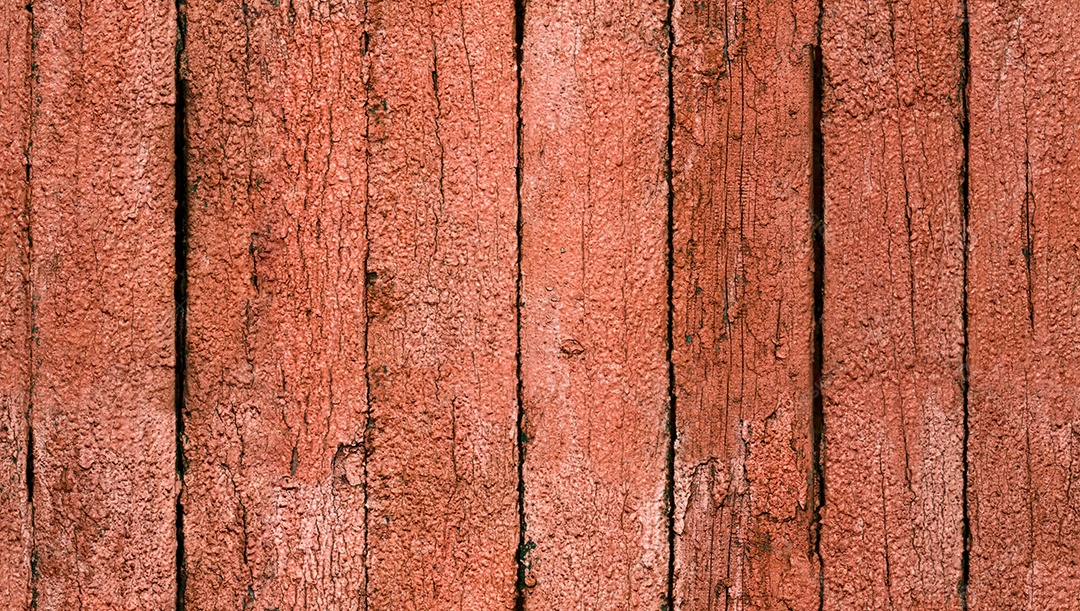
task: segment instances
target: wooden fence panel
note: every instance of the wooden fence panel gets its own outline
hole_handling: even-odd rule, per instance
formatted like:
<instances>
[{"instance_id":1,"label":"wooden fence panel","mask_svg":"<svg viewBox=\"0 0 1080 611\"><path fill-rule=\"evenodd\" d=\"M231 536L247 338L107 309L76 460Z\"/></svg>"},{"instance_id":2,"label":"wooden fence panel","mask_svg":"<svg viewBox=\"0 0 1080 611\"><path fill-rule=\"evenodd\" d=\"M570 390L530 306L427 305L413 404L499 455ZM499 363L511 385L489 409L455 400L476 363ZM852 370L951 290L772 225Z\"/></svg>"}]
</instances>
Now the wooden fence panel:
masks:
<instances>
[{"instance_id":1,"label":"wooden fence panel","mask_svg":"<svg viewBox=\"0 0 1080 611\"><path fill-rule=\"evenodd\" d=\"M3 0L0 4L0 39L5 43L0 50L0 610L23 611L29 603L30 591L31 510L28 500L27 464L28 454L30 382L30 343L28 197L29 193L28 166L31 94L30 85L30 14L22 0Z\"/></svg>"},{"instance_id":2,"label":"wooden fence panel","mask_svg":"<svg viewBox=\"0 0 1080 611\"><path fill-rule=\"evenodd\" d=\"M527 609L622 609L659 608L667 591L666 466L669 441L669 373L666 355L667 307L667 233L668 35L666 2L650 1L632 3L535 0L526 5L522 75L522 300L521 359L524 406L525 575Z\"/></svg>"},{"instance_id":3,"label":"wooden fence panel","mask_svg":"<svg viewBox=\"0 0 1080 611\"><path fill-rule=\"evenodd\" d=\"M344 610L365 609L365 490L363 441L366 413L364 286L367 111L363 62L367 24L363 3L189 1L186 6L186 48L189 226L184 501L186 609L300 608Z\"/></svg>"},{"instance_id":4,"label":"wooden fence panel","mask_svg":"<svg viewBox=\"0 0 1080 611\"><path fill-rule=\"evenodd\" d=\"M30 217L33 348L32 424L34 441L33 526L34 609L163 609L175 606L175 507L176 501L174 385L174 103L175 12L172 0L78 2L71 0L40 0L33 3L33 114Z\"/></svg>"},{"instance_id":5,"label":"wooden fence panel","mask_svg":"<svg viewBox=\"0 0 1080 611\"><path fill-rule=\"evenodd\" d=\"M852 1L826 1L822 27L824 75L823 107L825 227L823 386L825 495L821 549L824 571L825 609L916 608L961 608L964 399L961 381L963 350L963 253L962 180L964 151L961 95L963 65L962 4L957 0Z\"/></svg>"},{"instance_id":6,"label":"wooden fence panel","mask_svg":"<svg viewBox=\"0 0 1080 611\"><path fill-rule=\"evenodd\" d=\"M971 609L1077 609L1080 603L1080 497L1075 488L1080 479L1080 285L1080 190L1075 174L1080 158L1080 77L1079 7L1075 2L1047 0L1024 3L975 0L971 3L970 288L970 436L969 497L972 537L970 596Z\"/></svg>"},{"instance_id":7,"label":"wooden fence panel","mask_svg":"<svg viewBox=\"0 0 1080 611\"><path fill-rule=\"evenodd\" d=\"M675 457L676 608L816 609L818 598L817 564L812 547L811 359L813 352L813 266L811 240L811 53L818 10L816 2L806 1L787 6L765 1L676 2L674 73L674 262L673 326L678 451Z\"/></svg>"},{"instance_id":8,"label":"wooden fence panel","mask_svg":"<svg viewBox=\"0 0 1080 611\"><path fill-rule=\"evenodd\" d=\"M413 0L0 1L0 609L329 609L992 609L1080 607L1080 368L1080 189L1075 182L1080 7L1064 0L589 0L417 2Z\"/></svg>"},{"instance_id":9,"label":"wooden fence panel","mask_svg":"<svg viewBox=\"0 0 1080 611\"><path fill-rule=\"evenodd\" d=\"M510 609L514 604L515 548L518 540L516 432L515 313L516 251L514 6L508 1L417 2L413 0L377 0L370 3L370 178L368 283L370 416L368 455L369 592L371 609Z\"/></svg>"}]
</instances>

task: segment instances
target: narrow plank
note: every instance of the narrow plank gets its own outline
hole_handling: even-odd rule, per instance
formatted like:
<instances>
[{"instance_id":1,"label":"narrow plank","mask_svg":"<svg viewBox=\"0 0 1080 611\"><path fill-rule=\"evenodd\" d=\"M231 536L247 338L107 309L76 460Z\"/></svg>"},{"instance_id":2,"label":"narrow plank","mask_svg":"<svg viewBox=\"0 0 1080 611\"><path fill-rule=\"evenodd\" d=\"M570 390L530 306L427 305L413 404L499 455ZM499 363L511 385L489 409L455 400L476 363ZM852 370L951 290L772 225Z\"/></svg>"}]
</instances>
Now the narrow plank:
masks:
<instances>
[{"instance_id":1,"label":"narrow plank","mask_svg":"<svg viewBox=\"0 0 1080 611\"><path fill-rule=\"evenodd\" d=\"M665 495L668 446L669 373L666 356L667 314L667 213L668 55L667 4L660 1L621 2L568 0L532 0L526 7L522 74L522 298L521 349L525 436L526 607L530 609L656 609L666 601L668 566L668 538Z\"/></svg>"},{"instance_id":2,"label":"narrow plank","mask_svg":"<svg viewBox=\"0 0 1080 611\"><path fill-rule=\"evenodd\" d=\"M972 609L1076 609L1080 604L1080 499L1075 488L1080 479L1080 318L1080 184L1077 180L1080 161L1080 74L1080 44L1075 33L1080 17L1080 5L1063 0L993 2L971 1L970 172L969 336L970 340L969 499L972 533L969 600Z\"/></svg>"},{"instance_id":3,"label":"narrow plank","mask_svg":"<svg viewBox=\"0 0 1080 611\"><path fill-rule=\"evenodd\" d=\"M362 2L190 0L186 6L185 77L187 81L189 208L186 411L184 493L187 609L304 609L355 610L365 608L364 433L366 414L364 279L366 181L365 8Z\"/></svg>"},{"instance_id":4,"label":"narrow plank","mask_svg":"<svg viewBox=\"0 0 1080 611\"><path fill-rule=\"evenodd\" d=\"M673 148L674 200L674 360L677 397L675 608L816 609L818 598L817 566L810 540L812 511L811 378L813 295L811 228L811 53L818 10L813 0L781 5L765 0L711 0L676 4L674 69L675 123Z\"/></svg>"},{"instance_id":5,"label":"narrow plank","mask_svg":"<svg viewBox=\"0 0 1080 611\"><path fill-rule=\"evenodd\" d=\"M515 301L516 261L514 5L509 1L420 2L413 0L371 1L371 152L369 221L368 298L370 413L368 457L369 588L371 609L510 609L514 604L515 554L518 538L516 435Z\"/></svg>"},{"instance_id":6,"label":"narrow plank","mask_svg":"<svg viewBox=\"0 0 1080 611\"><path fill-rule=\"evenodd\" d=\"M960 0L826 1L823 16L825 252L823 378L825 499L821 540L825 609L915 608L956 609L961 607L963 398L961 382L963 331L963 265L961 179L964 152L961 127L962 7Z\"/></svg>"},{"instance_id":7,"label":"narrow plank","mask_svg":"<svg viewBox=\"0 0 1080 611\"><path fill-rule=\"evenodd\" d=\"M33 318L33 362L32 421L34 440L34 607L38 609L167 609L175 605L175 498L176 492L174 410L174 104L175 12L172 0L79 2L71 0L40 0L33 2L34 94L30 227Z\"/></svg>"},{"instance_id":8,"label":"narrow plank","mask_svg":"<svg viewBox=\"0 0 1080 611\"><path fill-rule=\"evenodd\" d=\"M27 463L30 387L30 342L28 210L29 195L28 166L31 92L30 85L30 13L22 0L3 0L0 4L0 97L0 610L22 611L29 606L30 581L31 514L28 499Z\"/></svg>"}]
</instances>

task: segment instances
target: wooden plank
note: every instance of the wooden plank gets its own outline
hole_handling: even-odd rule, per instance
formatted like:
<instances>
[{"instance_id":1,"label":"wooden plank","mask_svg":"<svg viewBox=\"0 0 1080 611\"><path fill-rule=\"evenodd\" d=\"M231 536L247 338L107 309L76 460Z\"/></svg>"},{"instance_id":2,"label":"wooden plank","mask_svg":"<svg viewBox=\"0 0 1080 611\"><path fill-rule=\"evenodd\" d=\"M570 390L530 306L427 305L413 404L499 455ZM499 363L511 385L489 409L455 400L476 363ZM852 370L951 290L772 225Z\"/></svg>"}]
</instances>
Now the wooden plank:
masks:
<instances>
[{"instance_id":1,"label":"wooden plank","mask_svg":"<svg viewBox=\"0 0 1080 611\"><path fill-rule=\"evenodd\" d=\"M531 0L526 7L522 75L522 298L521 349L525 436L525 604L530 609L621 609L660 608L667 595L668 555L666 472L669 438L669 375L667 357L667 232L668 36L666 2L646 1L629 5L609 1Z\"/></svg>"},{"instance_id":2,"label":"wooden plank","mask_svg":"<svg viewBox=\"0 0 1080 611\"><path fill-rule=\"evenodd\" d=\"M185 492L186 609L312 609L355 610L365 608L364 435L366 416L364 277L366 181L365 10L362 2L260 2L192 0L186 4L187 29L184 72L187 79L189 206Z\"/></svg>"},{"instance_id":3,"label":"wooden plank","mask_svg":"<svg viewBox=\"0 0 1080 611\"><path fill-rule=\"evenodd\" d=\"M4 43L0 50L0 459L0 610L22 611L29 606L30 578L31 515L28 499L28 455L30 380L30 341L28 212L29 194L28 166L31 94L30 83L30 14L23 1L3 0L0 4L0 38Z\"/></svg>"},{"instance_id":4,"label":"wooden plank","mask_svg":"<svg viewBox=\"0 0 1080 611\"><path fill-rule=\"evenodd\" d=\"M514 3L471 0L453 3L380 0L371 2L371 153L368 268L369 382L371 389L368 477L369 585L371 609L510 609L514 604L514 555L518 540L516 433L515 312L516 255Z\"/></svg>"},{"instance_id":5,"label":"wooden plank","mask_svg":"<svg viewBox=\"0 0 1080 611\"><path fill-rule=\"evenodd\" d=\"M958 0L826 1L822 28L825 82L823 108L825 224L823 387L825 493L821 548L824 571L824 606L828 609L913 608L960 608L962 571L963 395L960 380L963 347L962 136L962 5Z\"/></svg>"},{"instance_id":6,"label":"wooden plank","mask_svg":"<svg viewBox=\"0 0 1080 611\"><path fill-rule=\"evenodd\" d=\"M175 12L172 0L85 3L68 0L40 0L33 3L34 109L31 155L31 276L34 330L32 412L34 444L34 607L40 609L163 609L175 606L175 498L176 492L174 410L174 190Z\"/></svg>"},{"instance_id":7,"label":"wooden plank","mask_svg":"<svg viewBox=\"0 0 1080 611\"><path fill-rule=\"evenodd\" d=\"M816 608L818 600L817 562L812 553L811 359L813 352L813 263L811 239L811 53L818 10L815 1L801 1L789 6L766 1L711 0L676 4L674 70L674 292L673 357L676 375L678 452L675 457L676 608Z\"/></svg>"},{"instance_id":8,"label":"wooden plank","mask_svg":"<svg viewBox=\"0 0 1080 611\"><path fill-rule=\"evenodd\" d=\"M976 0L971 3L970 174L969 332L970 336L969 500L972 534L969 597L972 609L1076 609L1080 602L1080 497L1074 488L1080 479L1080 324L1080 185L1075 174L1080 158L1080 75L1080 44L1075 33L1080 17L1080 6L1069 1L995 2Z\"/></svg>"}]
</instances>

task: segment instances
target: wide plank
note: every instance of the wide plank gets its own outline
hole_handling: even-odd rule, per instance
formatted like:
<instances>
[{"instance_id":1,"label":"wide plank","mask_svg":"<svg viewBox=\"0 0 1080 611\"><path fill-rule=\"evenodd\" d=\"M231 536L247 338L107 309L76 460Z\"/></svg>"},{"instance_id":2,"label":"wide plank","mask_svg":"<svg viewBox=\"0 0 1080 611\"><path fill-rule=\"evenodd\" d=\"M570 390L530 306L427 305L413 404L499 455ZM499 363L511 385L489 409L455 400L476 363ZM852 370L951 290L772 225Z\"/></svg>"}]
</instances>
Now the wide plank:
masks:
<instances>
[{"instance_id":1,"label":"wide plank","mask_svg":"<svg viewBox=\"0 0 1080 611\"><path fill-rule=\"evenodd\" d=\"M0 39L5 43L0 49L0 460L0 610L25 611L30 599L31 514L29 502L28 471L30 364L29 245L28 222L29 185L28 166L31 96L30 77L30 13L22 0L3 0L0 4Z\"/></svg>"},{"instance_id":2,"label":"wide plank","mask_svg":"<svg viewBox=\"0 0 1080 611\"><path fill-rule=\"evenodd\" d=\"M521 361L523 390L524 504L523 590L526 609L657 609L666 603L668 584L667 462L669 453L668 274L668 61L670 52L667 3L655 0L632 1L531 0L525 7L522 76L521 293Z\"/></svg>"},{"instance_id":3,"label":"wide plank","mask_svg":"<svg viewBox=\"0 0 1080 611\"><path fill-rule=\"evenodd\" d=\"M176 12L172 0L99 1L35 0L33 5L33 114L30 217L33 344L32 422L34 445L33 549L34 609L174 609L176 588L175 525L177 482L175 454L174 367L174 132Z\"/></svg>"},{"instance_id":4,"label":"wide plank","mask_svg":"<svg viewBox=\"0 0 1080 611\"><path fill-rule=\"evenodd\" d=\"M1076 35L1080 6L1067 0L1039 0L1030 2L971 0L971 7L969 332L970 336L969 507L972 540L968 596L971 609L1075 609L1080 607L1080 433L1080 219L1080 75L1080 42Z\"/></svg>"},{"instance_id":5,"label":"wide plank","mask_svg":"<svg viewBox=\"0 0 1080 611\"><path fill-rule=\"evenodd\" d=\"M364 432L367 419L364 278L368 108L365 81L367 21L364 2L188 0L185 7L186 34L182 68L186 86L187 223L186 386L184 417L184 599L187 609L315 609L354 611L365 608L365 519Z\"/></svg>"},{"instance_id":6,"label":"wide plank","mask_svg":"<svg viewBox=\"0 0 1080 611\"><path fill-rule=\"evenodd\" d=\"M813 328L813 281L811 195L812 53L818 9L815 1L801 1L788 5L766 1L707 0L677 3L674 15L674 256L673 327L678 451L675 456L675 609L813 609L818 603L817 564L810 539L813 505L811 436Z\"/></svg>"},{"instance_id":7,"label":"wide plank","mask_svg":"<svg viewBox=\"0 0 1080 611\"><path fill-rule=\"evenodd\" d=\"M824 428L824 492L821 544L825 609L960 609L962 604L964 399L961 380L963 353L963 246L962 183L964 152L961 93L963 78L962 3L958 0L826 0L822 25L825 254L822 381Z\"/></svg>"},{"instance_id":8,"label":"wide plank","mask_svg":"<svg viewBox=\"0 0 1080 611\"><path fill-rule=\"evenodd\" d=\"M419 2L414 0L373 0L370 4L370 197L368 211L369 256L367 260L370 410L368 429L368 572L371 609L400 610L448 609L495 610L512 609L518 536L516 427L517 411L515 282L517 275L515 168L516 85L514 55L514 6L512 1Z\"/></svg>"}]
</instances>

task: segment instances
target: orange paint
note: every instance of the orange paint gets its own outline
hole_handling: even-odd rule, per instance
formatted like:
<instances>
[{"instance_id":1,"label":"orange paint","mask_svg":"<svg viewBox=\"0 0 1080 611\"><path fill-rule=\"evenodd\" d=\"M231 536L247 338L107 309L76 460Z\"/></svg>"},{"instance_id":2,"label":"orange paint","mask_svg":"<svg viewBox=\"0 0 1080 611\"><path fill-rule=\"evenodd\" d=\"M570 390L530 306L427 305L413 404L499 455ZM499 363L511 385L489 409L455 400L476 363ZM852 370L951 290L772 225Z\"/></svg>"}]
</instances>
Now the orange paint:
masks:
<instances>
[{"instance_id":1,"label":"orange paint","mask_svg":"<svg viewBox=\"0 0 1080 611\"><path fill-rule=\"evenodd\" d=\"M364 268L367 147L364 48L367 23L362 6L307 3L256 3L191 0L185 7L187 30L183 67L187 81L188 195L189 224L184 502L187 610L302 608L353 611L364 608L365 574L364 426L368 409L365 370Z\"/></svg>"},{"instance_id":2,"label":"orange paint","mask_svg":"<svg viewBox=\"0 0 1080 611\"><path fill-rule=\"evenodd\" d=\"M382 0L370 3L369 143L370 147L368 294L370 413L368 428L368 568L370 609L511 609L514 601L515 551L518 540L516 431L515 314L516 257L514 12L512 4L478 0L447 4Z\"/></svg>"},{"instance_id":3,"label":"orange paint","mask_svg":"<svg viewBox=\"0 0 1080 611\"><path fill-rule=\"evenodd\" d=\"M21 1L6 0L0 4L0 39L7 42L0 50L0 204L0 610L23 611L30 601L31 516L28 501L27 458L30 393L30 354L29 263L27 153L30 134L30 15Z\"/></svg>"},{"instance_id":4,"label":"orange paint","mask_svg":"<svg viewBox=\"0 0 1080 611\"><path fill-rule=\"evenodd\" d=\"M1062 0L824 0L794 0L435 2L404 0L184 0L103 1L0 2L0 609L426 610L431 609L920 609L1079 608L1080 414L1075 396L1080 236L1074 77L1080 49L1070 31L1080 11ZM824 452L812 448L822 418ZM824 206L824 243L814 229Z\"/></svg>"},{"instance_id":5,"label":"orange paint","mask_svg":"<svg viewBox=\"0 0 1080 611\"><path fill-rule=\"evenodd\" d=\"M34 445L33 553L34 609L161 609L175 604L175 499L178 491L175 467L174 368L174 62L176 23L173 3L160 0L84 3L65 0L43 0L33 4L33 112L31 137L30 270L33 339L31 417Z\"/></svg>"},{"instance_id":6,"label":"orange paint","mask_svg":"<svg viewBox=\"0 0 1080 611\"><path fill-rule=\"evenodd\" d=\"M823 372L825 500L821 543L826 609L876 608L961 609L963 395L961 386L963 331L963 242L961 196L963 149L960 94L962 69L961 4L954 0L911 0L870 3L838 0L826 2L823 24L824 93L822 126L824 141L825 252Z\"/></svg>"},{"instance_id":7,"label":"orange paint","mask_svg":"<svg viewBox=\"0 0 1080 611\"><path fill-rule=\"evenodd\" d=\"M1075 488L1080 476L1080 318L1080 187L1077 183L1078 98L1080 47L1073 30L1080 19L1080 6L1064 0L1023 3L971 1L971 114L969 318L970 330L970 446L969 489L972 541L969 599L972 609L1080 609L1080 499Z\"/></svg>"},{"instance_id":8,"label":"orange paint","mask_svg":"<svg viewBox=\"0 0 1080 611\"><path fill-rule=\"evenodd\" d=\"M628 13L623 4L556 0L527 3L524 38L522 109L522 371L525 448L524 463L526 567L526 609L655 609L663 604L667 589L668 539L665 506L669 377L666 359L667 296L666 235L668 193L665 162L668 118L666 6L661 2L643 2Z\"/></svg>"},{"instance_id":9,"label":"orange paint","mask_svg":"<svg viewBox=\"0 0 1080 611\"><path fill-rule=\"evenodd\" d=\"M679 3L675 14L674 247L674 358L677 390L678 450L675 459L676 609L703 609L742 605L746 609L817 608L817 564L811 553L811 364L812 348L811 171L811 45L817 8L814 2L800 2L790 7L766 2Z\"/></svg>"}]
</instances>

